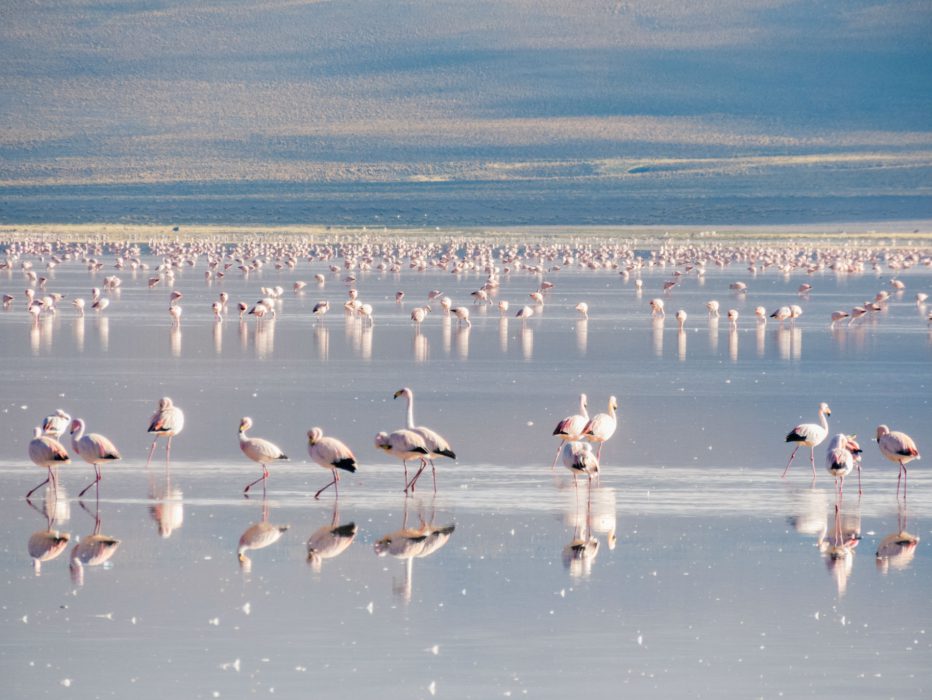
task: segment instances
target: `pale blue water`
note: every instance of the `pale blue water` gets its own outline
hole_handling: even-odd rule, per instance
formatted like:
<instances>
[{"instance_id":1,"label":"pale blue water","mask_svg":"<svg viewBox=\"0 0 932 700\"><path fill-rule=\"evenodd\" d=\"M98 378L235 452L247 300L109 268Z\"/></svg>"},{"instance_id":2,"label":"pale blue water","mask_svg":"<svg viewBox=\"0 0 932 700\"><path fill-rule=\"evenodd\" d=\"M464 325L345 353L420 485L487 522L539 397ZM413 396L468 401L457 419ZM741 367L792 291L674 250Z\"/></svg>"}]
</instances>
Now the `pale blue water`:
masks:
<instances>
[{"instance_id":1,"label":"pale blue water","mask_svg":"<svg viewBox=\"0 0 932 700\"><path fill-rule=\"evenodd\" d=\"M0 567L5 574L0 663L10 697L238 696L248 694L405 697L563 697L583 687L595 697L614 697L621 686L639 695L919 697L926 693L932 611L927 594L932 483L922 461L911 464L906 529L922 538L914 553L880 567L873 556L882 538L899 530L894 466L882 459L870 437L880 421L911 434L926 452L932 332L912 296L932 285L929 268L917 266L898 275L908 288L883 313L831 332L827 314L873 297L891 275L750 275L740 267L685 278L667 299L668 319L661 329L652 325L646 305L673 270L645 271L642 298L614 271L560 270L543 311L526 324L474 307L468 331L431 313L417 337L407 314L436 287L463 304L485 276L435 272L357 273L360 298L374 306L374 326L368 330L340 313L347 286L323 264L301 261L295 272L267 268L245 280L232 269L221 284L203 281L204 266L179 269L174 288L184 292L181 331L170 329L166 287L146 288L147 272L118 272L124 283L102 318L76 319L70 306L33 329L21 302L22 273L4 272L0 288L19 295L13 309L0 313L2 365ZM106 565L85 567L82 585L68 572L72 546L35 575L25 541L48 524L22 497L42 476L25 455L33 424L59 406L114 440L125 458L105 471L98 498L75 499L92 470L77 460L61 470L65 491L56 528L87 538L100 516L100 532L122 541ZM861 539L847 566L819 553L819 535L832 542L834 497L819 448L814 486L803 448L786 481L778 478L791 451L782 438L796 423L814 421L820 400L832 405L831 429L857 434L864 451L864 496L858 500L854 474L846 483L843 514L860 518ZM551 473L554 423L576 409L581 390L596 413L613 393L621 403L618 432L604 447L601 485L576 495L565 469ZM311 499L328 474L307 462L304 432L314 424L347 442L361 466L341 481L338 522L358 525L356 541L316 572L305 561L309 534L334 520L332 492ZM436 497L426 474L406 506L400 465L374 450L373 435L403 425L404 405L391 394L405 384L416 391L415 419L447 436L459 459L439 462ZM261 493L244 500L240 490L260 472L238 449L235 426L244 414L255 419L252 435L274 440L292 459L272 466L266 501L269 523L291 526L277 543L249 552L251 570L242 570L236 556L238 537L264 515ZM187 414L186 430L174 441L170 484L159 457L147 472L147 420L160 396L170 395ZM389 532L425 522L456 527L445 546L412 562L375 555L373 544ZM260 285L287 288L275 322L214 324L209 306L222 288L236 301L255 301ZM53 270L48 289L85 296L103 280L75 262ZM798 303L805 309L795 328L755 327L752 307ZM539 279L513 272L497 294L518 308ZM711 329L703 304L711 297L742 312L736 334L723 319ZM593 558L566 562L563 549L586 532L600 544ZM309 314L318 299L330 299L335 309L318 325ZM678 334L671 314L679 307L690 313L685 334ZM589 323L579 321L572 307L582 299L590 304ZM732 296L728 282L746 280L747 298ZM814 285L809 300L795 294L803 280ZM289 291L297 278L311 282L302 295ZM398 288L408 293L402 309L392 301ZM313 285L315 271L328 275L323 289Z\"/></svg>"}]
</instances>

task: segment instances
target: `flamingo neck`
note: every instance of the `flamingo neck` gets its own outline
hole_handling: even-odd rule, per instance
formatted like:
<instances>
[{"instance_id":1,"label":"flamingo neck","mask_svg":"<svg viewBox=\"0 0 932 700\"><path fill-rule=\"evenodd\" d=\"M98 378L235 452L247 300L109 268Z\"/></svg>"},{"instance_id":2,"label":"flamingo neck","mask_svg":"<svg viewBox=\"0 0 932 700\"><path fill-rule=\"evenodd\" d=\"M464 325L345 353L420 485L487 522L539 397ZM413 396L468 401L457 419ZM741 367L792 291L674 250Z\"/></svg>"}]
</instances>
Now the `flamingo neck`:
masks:
<instances>
[{"instance_id":1,"label":"flamingo neck","mask_svg":"<svg viewBox=\"0 0 932 700\"><path fill-rule=\"evenodd\" d=\"M85 426L83 420L78 419L76 420L77 426L77 430L72 433L72 442L77 443L83 438Z\"/></svg>"},{"instance_id":2,"label":"flamingo neck","mask_svg":"<svg viewBox=\"0 0 932 700\"><path fill-rule=\"evenodd\" d=\"M407 429L414 429L415 425L413 415L413 393L407 392L406 394L407 402L406 425Z\"/></svg>"},{"instance_id":3,"label":"flamingo neck","mask_svg":"<svg viewBox=\"0 0 932 700\"><path fill-rule=\"evenodd\" d=\"M819 413L820 418L822 427L823 427L827 433L828 431L828 423L824 411L820 410Z\"/></svg>"},{"instance_id":4,"label":"flamingo neck","mask_svg":"<svg viewBox=\"0 0 932 700\"><path fill-rule=\"evenodd\" d=\"M580 415L581 415L588 420L589 416L587 409L587 401L581 398L580 403Z\"/></svg>"}]
</instances>

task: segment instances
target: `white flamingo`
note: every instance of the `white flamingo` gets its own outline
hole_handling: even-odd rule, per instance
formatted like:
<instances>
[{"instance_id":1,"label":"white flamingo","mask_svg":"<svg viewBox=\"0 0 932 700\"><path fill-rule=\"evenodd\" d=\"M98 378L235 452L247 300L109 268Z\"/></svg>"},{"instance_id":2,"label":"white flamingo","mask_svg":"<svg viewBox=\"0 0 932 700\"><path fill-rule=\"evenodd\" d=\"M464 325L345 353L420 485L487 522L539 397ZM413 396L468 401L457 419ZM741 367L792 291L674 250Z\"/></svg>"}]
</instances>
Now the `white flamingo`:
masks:
<instances>
[{"instance_id":1,"label":"white flamingo","mask_svg":"<svg viewBox=\"0 0 932 700\"><path fill-rule=\"evenodd\" d=\"M333 480L317 491L313 497L317 500L322 492L332 485L338 498L339 469L353 473L357 471L357 463L355 457L349 447L336 438L324 436L322 430L318 427L314 427L307 432L308 442L308 453L311 459L320 466L331 471L333 476Z\"/></svg>"},{"instance_id":2,"label":"white flamingo","mask_svg":"<svg viewBox=\"0 0 932 700\"><path fill-rule=\"evenodd\" d=\"M906 481L907 471L905 465L909 462L920 458L920 454L914 440L908 435L899 431L891 431L887 425L881 425L877 427L876 438L880 451L886 459L899 464L900 469L898 474L897 497L899 493L901 477L903 481L904 500L906 495Z\"/></svg>"},{"instance_id":3,"label":"white flamingo","mask_svg":"<svg viewBox=\"0 0 932 700\"><path fill-rule=\"evenodd\" d=\"M84 434L85 424L82 419L77 418L72 421L70 432L72 439L72 447L74 452L81 456L84 461L94 466L96 478L78 494L79 499L93 486L97 485L101 479L100 464L121 460L121 456L114 443L104 436L96 433Z\"/></svg>"},{"instance_id":4,"label":"white flamingo","mask_svg":"<svg viewBox=\"0 0 932 700\"><path fill-rule=\"evenodd\" d=\"M261 438L251 438L246 435L246 431L252 428L253 422L250 417L242 417L239 427L239 441L242 452L250 459L260 464L263 470L263 476L246 485L244 489L244 494L248 493L249 489L260 481L265 489L265 481L269 476L267 465L271 462L277 460L287 460L288 458L280 448L271 442Z\"/></svg>"},{"instance_id":5,"label":"white flamingo","mask_svg":"<svg viewBox=\"0 0 932 700\"><path fill-rule=\"evenodd\" d=\"M820 424L809 423L796 425L787 435L784 441L798 443L791 456L781 478L785 476L800 446L809 446L811 451L811 460L813 479L816 475L814 460L814 447L822 443L828 435L828 424L825 416L831 416L831 411L827 403L820 403L818 415L820 420Z\"/></svg>"}]
</instances>

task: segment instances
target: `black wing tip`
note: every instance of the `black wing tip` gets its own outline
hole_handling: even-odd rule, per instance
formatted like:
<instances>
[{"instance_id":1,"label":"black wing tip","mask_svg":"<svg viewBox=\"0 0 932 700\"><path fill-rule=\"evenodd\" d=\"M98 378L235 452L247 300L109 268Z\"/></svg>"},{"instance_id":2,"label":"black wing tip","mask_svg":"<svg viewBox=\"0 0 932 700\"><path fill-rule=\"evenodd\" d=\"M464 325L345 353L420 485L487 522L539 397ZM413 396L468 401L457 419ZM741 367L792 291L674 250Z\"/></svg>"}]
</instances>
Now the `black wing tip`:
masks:
<instances>
[{"instance_id":1,"label":"black wing tip","mask_svg":"<svg viewBox=\"0 0 932 700\"><path fill-rule=\"evenodd\" d=\"M356 460L347 458L348 459L342 459L332 464L337 468L353 473L357 471Z\"/></svg>"},{"instance_id":2,"label":"black wing tip","mask_svg":"<svg viewBox=\"0 0 932 700\"><path fill-rule=\"evenodd\" d=\"M452 459L456 459L456 455L453 451L448 449L443 449L445 450L439 450L438 453L439 454Z\"/></svg>"},{"instance_id":3,"label":"black wing tip","mask_svg":"<svg viewBox=\"0 0 932 700\"><path fill-rule=\"evenodd\" d=\"M425 448L419 447L415 447L411 452L427 455L431 453Z\"/></svg>"},{"instance_id":4,"label":"black wing tip","mask_svg":"<svg viewBox=\"0 0 932 700\"><path fill-rule=\"evenodd\" d=\"M338 526L332 529L332 532L336 535L344 537L349 537L355 535L357 531L357 528L354 522L350 522L350 523L343 525Z\"/></svg>"},{"instance_id":5,"label":"black wing tip","mask_svg":"<svg viewBox=\"0 0 932 700\"><path fill-rule=\"evenodd\" d=\"M805 441L803 437L794 432L787 433L785 440L787 442L800 442Z\"/></svg>"}]
</instances>

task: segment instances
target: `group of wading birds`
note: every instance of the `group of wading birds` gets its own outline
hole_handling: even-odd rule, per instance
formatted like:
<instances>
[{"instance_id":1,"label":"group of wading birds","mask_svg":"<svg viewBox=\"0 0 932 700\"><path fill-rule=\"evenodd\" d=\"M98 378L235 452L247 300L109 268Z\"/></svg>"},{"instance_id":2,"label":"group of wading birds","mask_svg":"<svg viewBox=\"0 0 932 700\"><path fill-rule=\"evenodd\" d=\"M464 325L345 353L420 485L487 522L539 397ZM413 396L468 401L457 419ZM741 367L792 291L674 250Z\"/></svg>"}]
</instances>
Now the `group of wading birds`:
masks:
<instances>
[{"instance_id":1,"label":"group of wading birds","mask_svg":"<svg viewBox=\"0 0 932 700\"><path fill-rule=\"evenodd\" d=\"M101 466L121 459L120 451L110 439L98 433L85 433L85 422L59 409L42 421L28 447L29 458L38 466L47 470L47 479L26 493L27 498L46 483L57 484L57 466L71 462L69 453L59 439L67 430L70 434L72 450L95 469L95 479L79 493L79 499L92 487L98 488L102 477ZM594 476L598 479L602 447L616 432L618 403L615 395L609 398L607 412L589 417L587 394L580 394L579 412L560 420L552 433L560 440L551 468L561 459L578 488L578 476L585 475L590 485ZM374 439L375 447L401 460L404 468L404 493L414 492L418 480L427 467L431 467L434 493L437 489L435 459L442 457L455 459L456 455L446 439L431 428L415 425L413 412L414 392L406 387L395 392L394 397L407 399L406 427L390 432L379 432ZM338 499L341 471L356 473L358 465L352 450L339 439L325 435L319 426L307 430L307 450L311 461L332 473L332 479L313 495L316 500L331 485ZM862 451L854 435L838 433L829 440L824 466L836 482L836 510L843 495L844 479L856 468L858 472L858 491L861 495L860 464ZM901 483L905 501L907 485L907 463L920 458L919 449L909 435L880 424L876 431L876 441L882 456L898 465L897 499ZM238 425L239 445L244 455L261 466L262 475L244 486L244 496L258 483L265 489L270 463L289 459L282 448L267 440L246 435L254 423L250 417L243 417ZM160 438L165 438L166 465L170 463L172 439L184 429L184 412L168 397L163 397L149 423L148 432L155 435L145 465L150 464ZM827 403L821 403L818 410L819 422L798 424L785 437L787 443L797 443L781 476L786 476L800 447L809 447L813 481L816 477L815 448L825 441L829 433L827 417L832 414ZM408 479L408 460L419 460L419 466L413 477ZM598 444L594 453L592 444Z\"/></svg>"},{"instance_id":2,"label":"group of wading birds","mask_svg":"<svg viewBox=\"0 0 932 700\"><path fill-rule=\"evenodd\" d=\"M122 459L119 450L109 438L97 433L85 433L84 419L74 418L59 408L36 428L28 449L30 459L38 466L47 470L47 478L28 492L26 498L46 484L57 485L57 467L70 462L70 454L59 440L66 431L70 433L72 450L95 469L95 479L78 494L80 499L91 487L98 488L102 477L101 466ZM390 432L379 432L374 439L375 447L401 460L404 468L404 493L413 493L418 480L427 467L431 468L434 493L437 489L435 459L442 457L455 459L456 455L447 440L431 428L415 425L413 414L414 392L406 387L395 392L394 398L406 398L406 427ZM582 395L581 409L585 416L570 416L560 422L554 432L561 440L552 468L561 454L564 466L572 472L575 484L578 473L586 475L589 480L598 475L602 444L614 435L617 426L616 411L619 404L614 396L610 398L607 413L588 418L585 395ZM341 471L356 473L358 465L352 450L339 439L324 435L321 428L314 427L307 431L307 451L312 461L332 473L332 479L314 494L315 500L332 485L337 498ZM242 453L262 467L262 475L244 487L244 496L257 484L262 484L263 490L270 475L268 468L272 462L289 459L282 448L267 440L246 435L254 423L250 417L243 417L239 425L239 443ZM149 422L148 432L155 435L145 465L150 464L160 438L165 438L166 464L170 464L172 439L182 432L185 423L184 412L168 397L163 396ZM409 478L407 460L419 460L419 466L413 477ZM598 451L594 454L590 443L598 443Z\"/></svg>"},{"instance_id":3,"label":"group of wading birds","mask_svg":"<svg viewBox=\"0 0 932 700\"><path fill-rule=\"evenodd\" d=\"M542 278L570 266L588 270L616 269L625 281L632 279L639 296L643 288L642 271L675 267L662 289L665 296L690 277L703 277L707 267L745 263L751 276L775 269L786 277L797 271L812 275L830 269L837 275L862 274L869 268L879 275L885 269L894 275L888 285L899 297L907 286L897 275L913 266L932 267L932 257L917 250L884 252L843 248L806 250L760 246L690 245L664 245L645 257L631 244L592 245L569 243L513 245L466 240L444 243L403 240L374 241L363 237L358 242L316 243L309 240L276 241L258 238L230 246L209 241L149 242L150 253L161 259L147 282L149 288L173 285L178 270L195 267L206 258L205 280L220 282L228 271L236 271L246 277L270 265L282 273L297 269L300 260L324 263L350 287L343 305L346 314L373 324L373 305L360 299L356 285L358 273L372 270L397 274L406 268L420 273L427 270L486 274L486 281L470 294L474 304L491 305L504 277L522 272L539 278L537 290L528 293L529 304L522 304L514 315L524 322L541 312L553 283ZM21 269L29 286L25 291L26 309L37 324L41 316L53 316L65 295L45 289L50 279L37 273L32 256L50 272L66 262L82 261L93 275L106 267L101 257L107 251L114 255L113 268L118 271L150 271L138 243L69 244L62 241L20 240L9 243L0 270ZM445 317L453 316L466 328L471 324L469 305L456 304L439 290L429 292L426 304L414 307L409 313L417 331L437 304ZM282 286L260 287L260 298L254 303L237 302L240 320L251 314L259 321L275 318L286 290ZM846 319L850 323L885 308L892 292L882 288L871 301L831 313L831 327ZM105 276L101 287L93 287L89 307L102 314L110 304L107 294L118 293L123 281L117 273ZM800 304L786 304L769 313L760 305L753 310L758 324L765 324L769 318L792 323L804 312ZM167 309L173 326L181 325L183 292L172 289ZM223 321L230 303L228 292L221 292L211 306L214 321ZM648 302L654 318L665 317L665 299L657 297ZM313 306L313 315L320 319L331 310L330 300L321 300ZM705 305L710 318L718 319L720 303L711 299ZM745 295L749 284L737 280L729 285L733 294ZM82 317L89 302L77 297L71 303ZM725 313L733 329L737 327L739 310L732 308ZM496 302L503 318L511 313L509 301L503 299ZM589 303L580 301L574 307L581 317L588 318ZM674 313L681 330L688 319L685 308ZM301 279L291 285L295 294L303 293L309 284ZM914 301L923 310L929 294L917 291ZM806 298L813 289L809 282L798 286L799 297ZM12 294L3 294L3 307L9 310L17 298ZM313 280L320 289L326 282L325 274L317 272ZM394 296L399 305L407 296L401 289Z\"/></svg>"}]
</instances>

